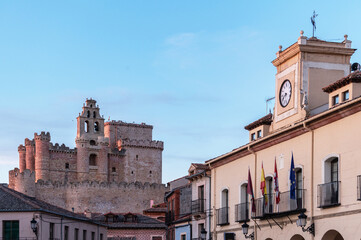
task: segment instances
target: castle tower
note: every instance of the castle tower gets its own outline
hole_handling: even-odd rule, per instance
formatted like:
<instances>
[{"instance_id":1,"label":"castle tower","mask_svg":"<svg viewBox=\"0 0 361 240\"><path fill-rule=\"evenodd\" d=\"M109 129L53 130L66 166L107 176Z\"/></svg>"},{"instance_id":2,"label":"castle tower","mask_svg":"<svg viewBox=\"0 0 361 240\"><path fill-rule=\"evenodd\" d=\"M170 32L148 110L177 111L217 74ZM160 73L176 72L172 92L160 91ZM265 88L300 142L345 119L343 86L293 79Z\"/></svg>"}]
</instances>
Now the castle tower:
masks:
<instances>
[{"instance_id":1,"label":"castle tower","mask_svg":"<svg viewBox=\"0 0 361 240\"><path fill-rule=\"evenodd\" d=\"M49 150L50 142L50 133L41 132L40 136L36 133L34 134L35 144L35 179L36 181L40 179L45 180L43 181L49 180L50 166L50 154Z\"/></svg>"},{"instance_id":2,"label":"castle tower","mask_svg":"<svg viewBox=\"0 0 361 240\"><path fill-rule=\"evenodd\" d=\"M26 150L25 146L21 144L21 146L20 144L18 148L19 156L19 166L20 172L23 172L26 168Z\"/></svg>"},{"instance_id":3,"label":"castle tower","mask_svg":"<svg viewBox=\"0 0 361 240\"><path fill-rule=\"evenodd\" d=\"M26 157L26 169L28 169L32 172L35 171L35 159L34 152L35 144L33 140L29 140L28 138L25 139Z\"/></svg>"},{"instance_id":4,"label":"castle tower","mask_svg":"<svg viewBox=\"0 0 361 240\"><path fill-rule=\"evenodd\" d=\"M82 111L77 118L77 136L75 141L77 149L77 165L78 179L79 181L91 179L96 179L100 181L106 181L108 173L108 140L104 138L104 118L101 117L98 104L96 106L96 101L90 98L86 100Z\"/></svg>"}]
</instances>

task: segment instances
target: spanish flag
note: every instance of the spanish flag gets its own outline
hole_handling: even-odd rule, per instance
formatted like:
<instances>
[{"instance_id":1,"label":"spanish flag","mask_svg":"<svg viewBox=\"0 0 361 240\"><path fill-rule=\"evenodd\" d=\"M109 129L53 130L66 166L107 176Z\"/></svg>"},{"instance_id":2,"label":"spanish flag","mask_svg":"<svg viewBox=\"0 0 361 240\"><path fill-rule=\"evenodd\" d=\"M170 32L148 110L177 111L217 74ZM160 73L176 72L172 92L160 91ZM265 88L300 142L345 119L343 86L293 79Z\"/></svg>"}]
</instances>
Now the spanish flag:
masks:
<instances>
[{"instance_id":1,"label":"spanish flag","mask_svg":"<svg viewBox=\"0 0 361 240\"><path fill-rule=\"evenodd\" d=\"M264 198L264 204L266 205L268 204L268 200L267 191L265 177L263 165L263 161L262 163L262 167L261 178L261 183L260 188L262 192L262 194Z\"/></svg>"}]
</instances>

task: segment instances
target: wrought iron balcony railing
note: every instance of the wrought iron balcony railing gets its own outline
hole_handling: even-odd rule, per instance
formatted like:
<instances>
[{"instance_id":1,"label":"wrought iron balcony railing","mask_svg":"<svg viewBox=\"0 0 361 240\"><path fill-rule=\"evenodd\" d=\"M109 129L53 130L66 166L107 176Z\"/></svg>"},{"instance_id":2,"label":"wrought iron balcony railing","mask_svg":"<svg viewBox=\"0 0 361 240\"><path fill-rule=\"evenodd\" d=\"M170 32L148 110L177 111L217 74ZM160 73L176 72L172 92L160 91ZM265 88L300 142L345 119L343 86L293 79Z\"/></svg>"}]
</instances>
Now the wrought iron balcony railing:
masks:
<instances>
[{"instance_id":1,"label":"wrought iron balcony railing","mask_svg":"<svg viewBox=\"0 0 361 240\"><path fill-rule=\"evenodd\" d=\"M240 222L244 222L249 220L249 204L247 201L246 203L242 203L235 205L235 221Z\"/></svg>"},{"instance_id":2,"label":"wrought iron balcony railing","mask_svg":"<svg viewBox=\"0 0 361 240\"><path fill-rule=\"evenodd\" d=\"M340 205L340 198L339 194L340 186L340 182L338 181L334 181L336 182L332 182L323 184L319 184L317 190L318 190L317 199L317 204L318 208L325 208Z\"/></svg>"},{"instance_id":3,"label":"wrought iron balcony railing","mask_svg":"<svg viewBox=\"0 0 361 240\"><path fill-rule=\"evenodd\" d=\"M206 202L205 199L196 199L198 200L193 200L192 203L192 214L195 214L204 213L205 211Z\"/></svg>"},{"instance_id":4,"label":"wrought iron balcony railing","mask_svg":"<svg viewBox=\"0 0 361 240\"><path fill-rule=\"evenodd\" d=\"M279 193L280 197L278 204L277 205L276 198L276 194L268 194L261 198L255 199L256 212L252 212L252 218L264 218L268 216L276 217L285 215L290 214L294 212L298 212L303 209L305 209L305 189L296 190L294 199L291 199L290 191L284 192Z\"/></svg>"},{"instance_id":5,"label":"wrought iron balcony railing","mask_svg":"<svg viewBox=\"0 0 361 240\"><path fill-rule=\"evenodd\" d=\"M224 225L229 224L229 207L224 207L216 210L217 212L217 225Z\"/></svg>"}]
</instances>

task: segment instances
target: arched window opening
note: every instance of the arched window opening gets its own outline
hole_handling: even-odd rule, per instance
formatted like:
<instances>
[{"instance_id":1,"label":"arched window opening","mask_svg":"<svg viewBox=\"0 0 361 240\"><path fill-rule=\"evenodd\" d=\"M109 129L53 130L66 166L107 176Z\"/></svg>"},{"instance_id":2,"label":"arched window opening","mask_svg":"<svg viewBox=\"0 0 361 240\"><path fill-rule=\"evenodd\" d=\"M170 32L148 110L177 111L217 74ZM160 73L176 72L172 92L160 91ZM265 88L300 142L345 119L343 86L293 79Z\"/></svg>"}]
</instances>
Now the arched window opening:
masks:
<instances>
[{"instance_id":1,"label":"arched window opening","mask_svg":"<svg viewBox=\"0 0 361 240\"><path fill-rule=\"evenodd\" d=\"M325 183L336 182L337 182L339 178L338 175L338 157L332 157L328 159L327 159L324 164L324 179Z\"/></svg>"},{"instance_id":2,"label":"arched window opening","mask_svg":"<svg viewBox=\"0 0 361 240\"><path fill-rule=\"evenodd\" d=\"M227 208L228 206L228 189L224 189L221 194L222 201L221 202L222 205L220 206L223 208Z\"/></svg>"},{"instance_id":3,"label":"arched window opening","mask_svg":"<svg viewBox=\"0 0 361 240\"><path fill-rule=\"evenodd\" d=\"M138 155L136 155L136 160L138 160Z\"/></svg>"},{"instance_id":4,"label":"arched window opening","mask_svg":"<svg viewBox=\"0 0 361 240\"><path fill-rule=\"evenodd\" d=\"M90 104L90 108L92 108L92 104Z\"/></svg>"},{"instance_id":5,"label":"arched window opening","mask_svg":"<svg viewBox=\"0 0 361 240\"><path fill-rule=\"evenodd\" d=\"M94 140L90 140L90 145L94 146L95 144L96 146L96 142Z\"/></svg>"},{"instance_id":6,"label":"arched window opening","mask_svg":"<svg viewBox=\"0 0 361 240\"><path fill-rule=\"evenodd\" d=\"M93 114L93 118L96 118L96 112L94 110Z\"/></svg>"},{"instance_id":7,"label":"arched window opening","mask_svg":"<svg viewBox=\"0 0 361 240\"><path fill-rule=\"evenodd\" d=\"M152 174L152 171L149 171L150 174Z\"/></svg>"},{"instance_id":8,"label":"arched window opening","mask_svg":"<svg viewBox=\"0 0 361 240\"><path fill-rule=\"evenodd\" d=\"M97 158L96 154L90 154L89 161L89 165L92 166L96 166Z\"/></svg>"},{"instance_id":9,"label":"arched window opening","mask_svg":"<svg viewBox=\"0 0 361 240\"><path fill-rule=\"evenodd\" d=\"M114 167L112 167L112 171L113 173L116 172L116 168Z\"/></svg>"},{"instance_id":10,"label":"arched window opening","mask_svg":"<svg viewBox=\"0 0 361 240\"><path fill-rule=\"evenodd\" d=\"M339 157L336 155L329 157L324 161L324 167L323 171L324 175L324 184L322 184L318 185L318 207L325 208L323 207L328 207L338 205L340 204L339 197Z\"/></svg>"},{"instance_id":11,"label":"arched window opening","mask_svg":"<svg viewBox=\"0 0 361 240\"><path fill-rule=\"evenodd\" d=\"M69 169L69 163L65 163L65 169Z\"/></svg>"},{"instance_id":12,"label":"arched window opening","mask_svg":"<svg viewBox=\"0 0 361 240\"><path fill-rule=\"evenodd\" d=\"M236 221L241 222L249 220L248 213L249 215L248 200L247 188L248 184L247 183L243 183L240 187L240 204L236 205Z\"/></svg>"},{"instance_id":13,"label":"arched window opening","mask_svg":"<svg viewBox=\"0 0 361 240\"><path fill-rule=\"evenodd\" d=\"M94 132L98 132L99 130L99 124L100 123L96 122L94 124Z\"/></svg>"},{"instance_id":14,"label":"arched window opening","mask_svg":"<svg viewBox=\"0 0 361 240\"><path fill-rule=\"evenodd\" d=\"M89 122L87 121L85 121L84 126L84 130L85 132L89 132Z\"/></svg>"},{"instance_id":15,"label":"arched window opening","mask_svg":"<svg viewBox=\"0 0 361 240\"><path fill-rule=\"evenodd\" d=\"M295 168L295 172L296 188L296 202L297 204L296 208L298 209L302 209L303 207L303 178L302 169L300 168Z\"/></svg>"},{"instance_id":16,"label":"arched window opening","mask_svg":"<svg viewBox=\"0 0 361 240\"><path fill-rule=\"evenodd\" d=\"M91 117L90 116L90 111L87 111L87 118Z\"/></svg>"}]
</instances>

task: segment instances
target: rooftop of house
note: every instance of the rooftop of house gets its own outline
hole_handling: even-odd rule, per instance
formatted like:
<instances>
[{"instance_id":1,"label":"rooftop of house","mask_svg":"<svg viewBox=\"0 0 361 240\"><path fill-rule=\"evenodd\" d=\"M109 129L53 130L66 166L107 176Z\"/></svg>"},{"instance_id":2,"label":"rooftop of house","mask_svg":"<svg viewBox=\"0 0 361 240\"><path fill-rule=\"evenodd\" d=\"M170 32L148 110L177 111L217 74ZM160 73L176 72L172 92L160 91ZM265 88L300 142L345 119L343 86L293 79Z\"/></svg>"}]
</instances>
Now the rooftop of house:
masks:
<instances>
[{"instance_id":1,"label":"rooftop of house","mask_svg":"<svg viewBox=\"0 0 361 240\"><path fill-rule=\"evenodd\" d=\"M272 113L269 113L269 114L251 123L244 127L247 130L251 130L262 125L271 125L272 121L273 121L272 117L273 117Z\"/></svg>"},{"instance_id":2,"label":"rooftop of house","mask_svg":"<svg viewBox=\"0 0 361 240\"><path fill-rule=\"evenodd\" d=\"M86 221L95 224L100 224L80 214L75 213L58 207L37 199L33 197L28 196L22 193L18 192L3 185L0 185L0 212L28 212L39 211L57 215L65 217L82 221Z\"/></svg>"},{"instance_id":3,"label":"rooftop of house","mask_svg":"<svg viewBox=\"0 0 361 240\"><path fill-rule=\"evenodd\" d=\"M361 71L355 71L345 77L321 89L325 92L328 93L330 93L342 87L347 85L352 82L355 83L360 83L361 81Z\"/></svg>"},{"instance_id":4,"label":"rooftop of house","mask_svg":"<svg viewBox=\"0 0 361 240\"><path fill-rule=\"evenodd\" d=\"M165 223L161 221L155 219L141 214L135 213L113 213L112 212L105 214L92 214L92 219L96 221L100 222L108 226L108 228L115 229L165 229L166 227Z\"/></svg>"}]
</instances>

